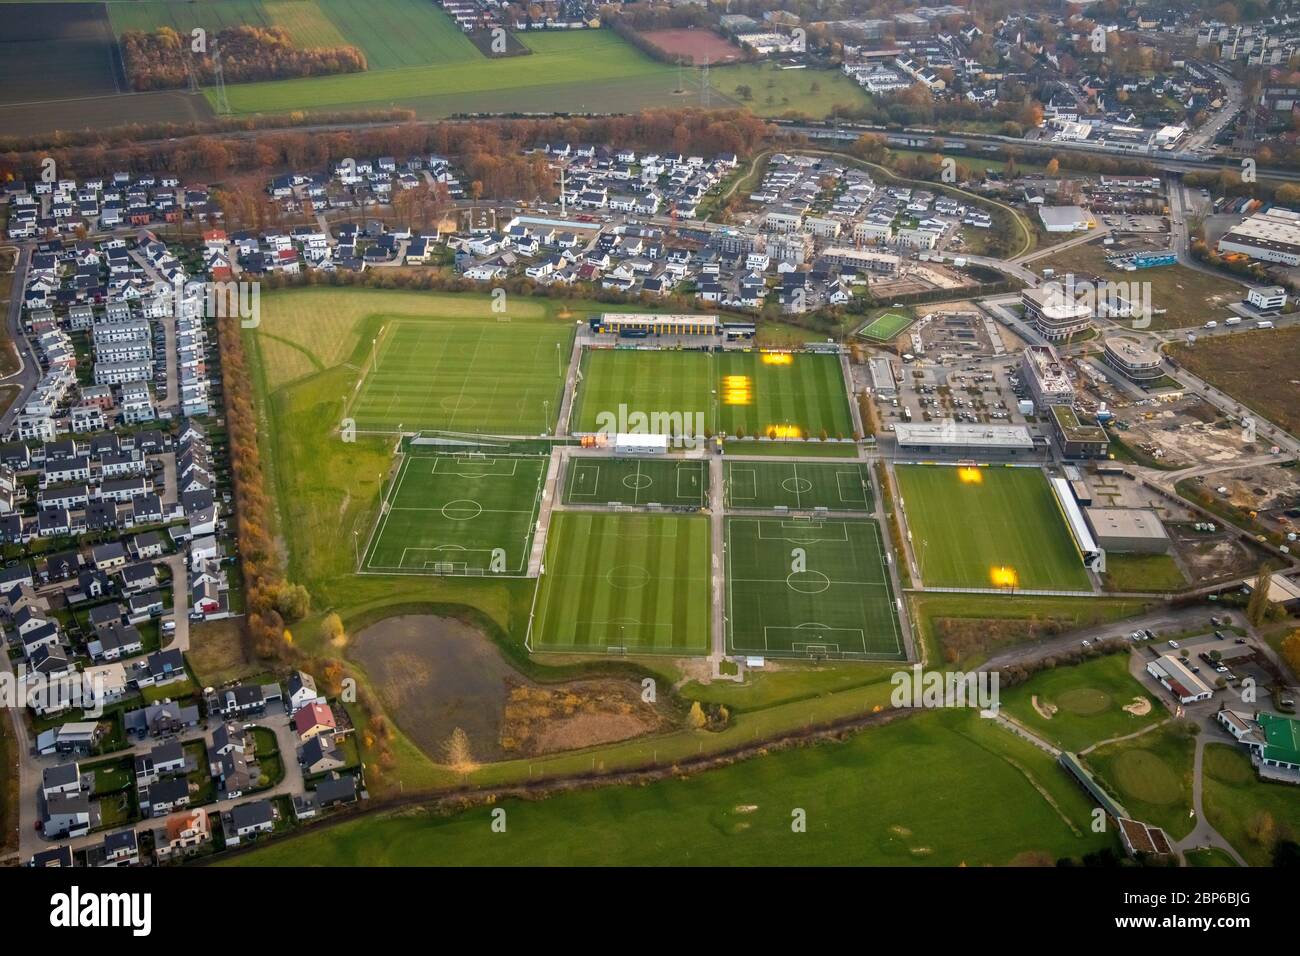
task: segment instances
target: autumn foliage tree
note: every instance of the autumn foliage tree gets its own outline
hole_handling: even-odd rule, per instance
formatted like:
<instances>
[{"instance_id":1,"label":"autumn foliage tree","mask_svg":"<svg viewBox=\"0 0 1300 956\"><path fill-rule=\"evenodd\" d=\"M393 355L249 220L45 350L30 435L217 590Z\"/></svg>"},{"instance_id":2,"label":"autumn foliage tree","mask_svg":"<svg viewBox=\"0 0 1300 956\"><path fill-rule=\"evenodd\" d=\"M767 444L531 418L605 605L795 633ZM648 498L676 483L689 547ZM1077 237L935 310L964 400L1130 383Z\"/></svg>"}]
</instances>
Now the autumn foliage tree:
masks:
<instances>
[{"instance_id":1,"label":"autumn foliage tree","mask_svg":"<svg viewBox=\"0 0 1300 956\"><path fill-rule=\"evenodd\" d=\"M239 25L221 31L216 35L225 82L242 82L358 72L367 70L365 53L353 46L302 49L295 46L287 30L280 26L265 27ZM124 67L132 88L137 91L183 88L189 84L191 75L200 84L215 83L215 65L211 52L193 52L188 41L171 28L164 26L153 32L127 31L120 38Z\"/></svg>"}]
</instances>

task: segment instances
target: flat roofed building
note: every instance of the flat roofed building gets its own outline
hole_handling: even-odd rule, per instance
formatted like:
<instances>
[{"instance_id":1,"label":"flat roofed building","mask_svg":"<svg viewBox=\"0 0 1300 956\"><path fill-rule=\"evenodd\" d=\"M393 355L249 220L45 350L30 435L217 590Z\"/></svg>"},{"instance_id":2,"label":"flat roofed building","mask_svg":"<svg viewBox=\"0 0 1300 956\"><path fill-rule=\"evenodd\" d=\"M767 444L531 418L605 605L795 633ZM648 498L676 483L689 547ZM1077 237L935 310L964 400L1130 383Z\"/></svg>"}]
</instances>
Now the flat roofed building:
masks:
<instances>
[{"instance_id":1,"label":"flat roofed building","mask_svg":"<svg viewBox=\"0 0 1300 956\"><path fill-rule=\"evenodd\" d=\"M1108 508L1091 507L1084 510L1098 544L1103 550L1124 553L1154 554L1167 552L1170 546L1170 539L1158 516L1151 509Z\"/></svg>"},{"instance_id":2,"label":"flat roofed building","mask_svg":"<svg viewBox=\"0 0 1300 956\"><path fill-rule=\"evenodd\" d=\"M873 391L882 398L894 398L898 395L892 364L888 358L883 356L877 356L870 360L869 367Z\"/></svg>"},{"instance_id":3,"label":"flat roofed building","mask_svg":"<svg viewBox=\"0 0 1300 956\"><path fill-rule=\"evenodd\" d=\"M1021 299L1026 311L1026 317L1042 337L1049 341L1059 341L1089 329L1093 318L1093 309L1067 292L1062 285L1049 283L1039 288L1024 289L1021 294Z\"/></svg>"},{"instance_id":4,"label":"flat roofed building","mask_svg":"<svg viewBox=\"0 0 1300 956\"><path fill-rule=\"evenodd\" d=\"M1134 382L1142 383L1159 379L1164 376L1161 355L1135 339L1123 336L1110 336L1105 339L1103 345L1103 358L1106 363Z\"/></svg>"},{"instance_id":5,"label":"flat roofed building","mask_svg":"<svg viewBox=\"0 0 1300 956\"><path fill-rule=\"evenodd\" d=\"M1228 231L1219 239L1218 250L1222 253L1240 253L1259 260L1293 266L1300 265L1300 213L1280 207L1274 207L1262 212L1256 213Z\"/></svg>"},{"instance_id":6,"label":"flat roofed building","mask_svg":"<svg viewBox=\"0 0 1300 956\"><path fill-rule=\"evenodd\" d=\"M720 328L717 315L703 314L677 314L667 315L632 313L603 313L598 319L592 320L591 325L594 331L618 333L625 330L657 335L717 335Z\"/></svg>"},{"instance_id":7,"label":"flat roofed building","mask_svg":"<svg viewBox=\"0 0 1300 956\"><path fill-rule=\"evenodd\" d=\"M945 421L925 423L896 423L894 434L900 448L912 450L930 450L960 452L969 451L1017 453L1032 450L1034 446L1033 438L1025 426L1015 425L967 424Z\"/></svg>"},{"instance_id":8,"label":"flat roofed building","mask_svg":"<svg viewBox=\"0 0 1300 956\"><path fill-rule=\"evenodd\" d=\"M1287 293L1285 288L1280 286L1252 287L1248 292L1247 300L1250 305L1261 311L1269 311L1281 309L1287 304Z\"/></svg>"},{"instance_id":9,"label":"flat roofed building","mask_svg":"<svg viewBox=\"0 0 1300 956\"><path fill-rule=\"evenodd\" d=\"M1106 458L1109 453L1110 439L1104 428L1094 422L1084 422L1072 406L1063 404L1049 406L1048 421L1059 444L1064 458Z\"/></svg>"},{"instance_id":10,"label":"flat roofed building","mask_svg":"<svg viewBox=\"0 0 1300 956\"><path fill-rule=\"evenodd\" d=\"M894 273L898 271L901 261L900 257L896 254L854 249L847 247L830 247L823 252L822 257L826 262L836 265L849 266L869 272L886 273Z\"/></svg>"},{"instance_id":11,"label":"flat roofed building","mask_svg":"<svg viewBox=\"0 0 1300 956\"><path fill-rule=\"evenodd\" d=\"M1078 206L1044 206L1039 207L1039 216L1046 231L1055 233L1066 232L1085 231L1092 227L1094 223L1092 216L1085 210Z\"/></svg>"},{"instance_id":12,"label":"flat roofed building","mask_svg":"<svg viewBox=\"0 0 1300 956\"><path fill-rule=\"evenodd\" d=\"M1042 408L1054 405L1069 405L1073 403L1075 394L1073 383L1063 363L1052 346L1030 346L1023 351L1021 367L1025 382L1037 406Z\"/></svg>"}]
</instances>

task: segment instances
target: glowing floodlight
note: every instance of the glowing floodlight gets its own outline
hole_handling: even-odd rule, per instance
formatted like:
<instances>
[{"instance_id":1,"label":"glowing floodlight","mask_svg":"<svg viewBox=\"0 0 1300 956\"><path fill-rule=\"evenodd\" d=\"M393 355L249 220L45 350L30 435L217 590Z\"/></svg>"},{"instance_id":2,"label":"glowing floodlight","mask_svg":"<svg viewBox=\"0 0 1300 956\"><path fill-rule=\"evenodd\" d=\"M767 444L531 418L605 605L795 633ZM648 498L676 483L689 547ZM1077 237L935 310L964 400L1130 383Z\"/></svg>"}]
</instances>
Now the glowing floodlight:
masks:
<instances>
[{"instance_id":1,"label":"glowing floodlight","mask_svg":"<svg viewBox=\"0 0 1300 956\"><path fill-rule=\"evenodd\" d=\"M782 439L798 439L803 437L802 429L798 426L792 425L771 425L766 428L766 433L769 438Z\"/></svg>"},{"instance_id":2,"label":"glowing floodlight","mask_svg":"<svg viewBox=\"0 0 1300 956\"><path fill-rule=\"evenodd\" d=\"M983 478L981 469L974 467L959 467L958 472L959 479L962 483L977 484L982 483Z\"/></svg>"},{"instance_id":3,"label":"glowing floodlight","mask_svg":"<svg viewBox=\"0 0 1300 956\"><path fill-rule=\"evenodd\" d=\"M785 366L792 365L793 361L793 354L786 352L766 352L761 355L761 362L766 365L774 365Z\"/></svg>"},{"instance_id":4,"label":"glowing floodlight","mask_svg":"<svg viewBox=\"0 0 1300 956\"><path fill-rule=\"evenodd\" d=\"M753 400L752 389L752 382L749 376L741 375L728 375L723 378L721 394L724 404L731 405L751 405Z\"/></svg>"},{"instance_id":5,"label":"glowing floodlight","mask_svg":"<svg viewBox=\"0 0 1300 956\"><path fill-rule=\"evenodd\" d=\"M1015 568L1008 566L1000 566L991 568L990 574L993 584L998 587L1013 588L1018 585L1018 573Z\"/></svg>"}]
</instances>

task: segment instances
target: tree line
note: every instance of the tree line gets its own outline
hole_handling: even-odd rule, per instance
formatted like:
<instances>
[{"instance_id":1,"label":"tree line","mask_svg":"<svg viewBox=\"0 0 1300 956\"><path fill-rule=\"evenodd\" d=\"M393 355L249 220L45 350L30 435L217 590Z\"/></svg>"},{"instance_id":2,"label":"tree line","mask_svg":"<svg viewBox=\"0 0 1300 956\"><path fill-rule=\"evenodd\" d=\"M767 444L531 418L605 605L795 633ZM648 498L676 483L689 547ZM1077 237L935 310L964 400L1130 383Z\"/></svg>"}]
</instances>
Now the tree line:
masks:
<instances>
[{"instance_id":1,"label":"tree line","mask_svg":"<svg viewBox=\"0 0 1300 956\"><path fill-rule=\"evenodd\" d=\"M220 53L224 79L233 83L358 72L366 71L368 65L364 53L354 45L303 49L295 46L287 30L280 26L264 27L240 25L222 30L216 35L216 46ZM207 85L215 82L215 61L210 51L194 52L174 29L164 26L151 33L129 31L122 34L120 40L124 69L133 90L142 91L183 88L192 81Z\"/></svg>"},{"instance_id":2,"label":"tree line","mask_svg":"<svg viewBox=\"0 0 1300 956\"><path fill-rule=\"evenodd\" d=\"M544 154L524 155L524 150L553 142L620 144L640 150L652 149L710 156L725 152L741 155L755 151L770 131L766 122L743 110L718 111L660 109L618 116L397 123L389 126L331 130L274 129L237 137L212 133L175 140L116 145L73 145L0 155L0 178L37 179L45 159L54 159L61 176L81 178L124 170L137 174L171 173L190 181L215 181L235 173L319 169L346 158L440 153L458 163L482 188L483 197L531 197L545 193L544 182L551 178Z\"/></svg>"}]
</instances>

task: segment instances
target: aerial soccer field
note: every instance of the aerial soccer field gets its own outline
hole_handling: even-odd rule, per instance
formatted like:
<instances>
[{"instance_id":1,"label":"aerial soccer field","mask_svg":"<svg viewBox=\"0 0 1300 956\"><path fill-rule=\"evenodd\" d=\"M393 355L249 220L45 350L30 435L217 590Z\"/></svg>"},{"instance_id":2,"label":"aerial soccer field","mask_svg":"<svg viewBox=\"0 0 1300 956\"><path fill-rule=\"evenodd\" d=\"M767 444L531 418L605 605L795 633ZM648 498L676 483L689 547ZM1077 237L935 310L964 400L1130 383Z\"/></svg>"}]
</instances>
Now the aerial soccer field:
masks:
<instances>
[{"instance_id":1,"label":"aerial soccer field","mask_svg":"<svg viewBox=\"0 0 1300 956\"><path fill-rule=\"evenodd\" d=\"M982 588L1069 590L1089 591L1089 579L1062 512L1041 469L1021 467L954 467L931 465L898 465L895 470L924 585Z\"/></svg>"}]
</instances>

